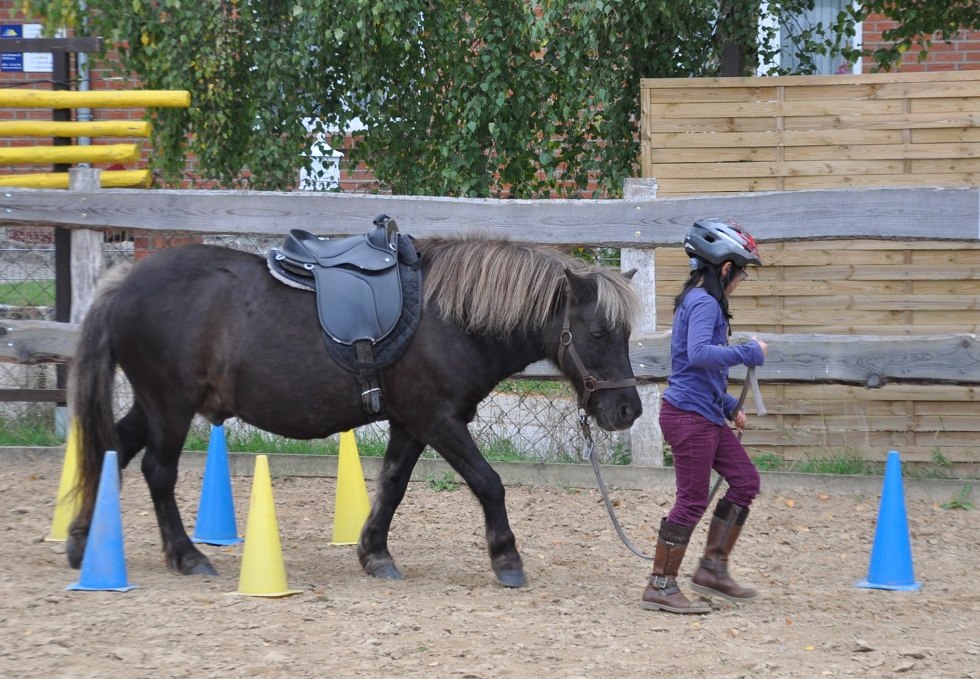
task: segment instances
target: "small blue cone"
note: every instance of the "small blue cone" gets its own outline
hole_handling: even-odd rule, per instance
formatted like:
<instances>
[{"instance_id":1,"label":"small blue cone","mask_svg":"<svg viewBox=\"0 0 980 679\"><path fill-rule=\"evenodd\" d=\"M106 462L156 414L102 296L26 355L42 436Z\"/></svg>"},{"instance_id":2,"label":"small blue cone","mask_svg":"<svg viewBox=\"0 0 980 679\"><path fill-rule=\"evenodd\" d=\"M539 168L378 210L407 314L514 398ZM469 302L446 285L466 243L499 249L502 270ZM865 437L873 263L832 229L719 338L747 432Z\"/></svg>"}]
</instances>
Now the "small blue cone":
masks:
<instances>
[{"instance_id":1,"label":"small blue cone","mask_svg":"<svg viewBox=\"0 0 980 679\"><path fill-rule=\"evenodd\" d=\"M884 483L875 535L867 578L856 583L856 587L906 591L916 591L922 583L915 581L905 503L900 459L897 451L889 451L886 465Z\"/></svg>"},{"instance_id":2,"label":"small blue cone","mask_svg":"<svg viewBox=\"0 0 980 679\"><path fill-rule=\"evenodd\" d=\"M103 591L128 591L135 588L128 584L124 551L120 501L120 487L117 455L116 451L107 451L105 455L91 524L82 561L79 581L67 587L68 590Z\"/></svg>"},{"instance_id":3,"label":"small blue cone","mask_svg":"<svg viewBox=\"0 0 980 679\"><path fill-rule=\"evenodd\" d=\"M238 535L229 468L227 447L224 429L222 425L212 426L194 534L191 539L195 542L216 545L232 545L242 543L243 539Z\"/></svg>"}]
</instances>

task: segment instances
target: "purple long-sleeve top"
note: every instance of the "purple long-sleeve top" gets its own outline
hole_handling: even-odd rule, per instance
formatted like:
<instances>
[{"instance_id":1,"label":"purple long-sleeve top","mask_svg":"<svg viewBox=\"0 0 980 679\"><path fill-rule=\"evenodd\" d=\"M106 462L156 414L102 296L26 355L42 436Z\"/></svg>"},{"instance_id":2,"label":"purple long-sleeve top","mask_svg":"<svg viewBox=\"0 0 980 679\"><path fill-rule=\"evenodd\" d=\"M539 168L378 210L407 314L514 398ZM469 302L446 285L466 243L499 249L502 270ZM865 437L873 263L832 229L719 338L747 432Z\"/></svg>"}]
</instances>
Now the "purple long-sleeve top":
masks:
<instances>
[{"instance_id":1,"label":"purple long-sleeve top","mask_svg":"<svg viewBox=\"0 0 980 679\"><path fill-rule=\"evenodd\" d=\"M728 325L718 301L702 288L694 288L685 297L674 316L671 343L671 373L663 398L679 409L697 412L716 424L723 425L726 418L733 418L738 399L727 393L729 367L741 364L751 367L762 365L765 357L759 344L755 341L728 347Z\"/></svg>"}]
</instances>

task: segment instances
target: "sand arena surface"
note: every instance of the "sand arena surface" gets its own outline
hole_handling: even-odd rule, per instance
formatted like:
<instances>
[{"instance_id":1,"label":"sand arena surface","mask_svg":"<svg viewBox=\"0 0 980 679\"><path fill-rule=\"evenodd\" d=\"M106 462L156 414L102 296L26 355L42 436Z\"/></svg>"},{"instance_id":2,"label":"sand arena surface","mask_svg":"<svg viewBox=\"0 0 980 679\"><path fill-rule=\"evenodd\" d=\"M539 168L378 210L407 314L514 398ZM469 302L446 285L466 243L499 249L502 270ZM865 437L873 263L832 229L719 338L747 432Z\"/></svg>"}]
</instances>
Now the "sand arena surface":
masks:
<instances>
[{"instance_id":1,"label":"sand arena surface","mask_svg":"<svg viewBox=\"0 0 980 679\"><path fill-rule=\"evenodd\" d=\"M482 514L469 490L437 491L424 481L412 483L393 524L390 548L406 579L395 583L365 577L351 546L331 546L335 480L330 478L273 478L273 490L288 584L302 593L280 600L226 595L237 589L242 547L203 547L221 574L216 578L176 576L165 569L149 493L136 468L125 471L121 498L128 579L139 588L127 593L64 591L80 575L67 567L63 545L40 541L49 531L61 468L61 458L0 459L0 525L3 561L0 590L0 677L290 677L358 676L477 677L975 677L980 676L980 511L944 510L935 502L910 498L906 505L919 592L893 592L853 587L868 571L879 498L819 489L787 494L763 489L733 556L733 575L763 592L757 604L737 606L721 602L710 615L694 617L644 611L637 604L650 566L620 544L596 490L516 485L507 489L507 505L529 579L529 587L512 591L497 584L486 557ZM619 518L630 537L648 552L672 497L666 492L613 490ZM201 486L200 471L183 472L177 495L189 533L192 529ZM251 478L233 477L239 530L245 531ZM698 528L680 575L684 588L706 534L707 518Z\"/></svg>"}]
</instances>

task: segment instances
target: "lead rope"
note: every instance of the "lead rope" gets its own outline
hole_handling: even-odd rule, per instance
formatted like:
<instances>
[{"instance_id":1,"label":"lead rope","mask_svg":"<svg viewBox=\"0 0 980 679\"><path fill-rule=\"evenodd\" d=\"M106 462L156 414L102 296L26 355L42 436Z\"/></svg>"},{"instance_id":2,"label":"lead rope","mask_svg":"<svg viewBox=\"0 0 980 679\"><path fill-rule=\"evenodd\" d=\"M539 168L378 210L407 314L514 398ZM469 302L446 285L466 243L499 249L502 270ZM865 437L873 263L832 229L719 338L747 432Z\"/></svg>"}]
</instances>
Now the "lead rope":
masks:
<instances>
[{"instance_id":1,"label":"lead rope","mask_svg":"<svg viewBox=\"0 0 980 679\"><path fill-rule=\"evenodd\" d=\"M602 477L597 457L594 453L594 442L591 435L591 428L588 422L588 415L584 410L580 409L579 421L586 444L584 456L589 459L593 469L601 495L614 528L624 545L635 555L644 560L652 561L654 557L637 548L631 540L627 537L618 520L606 487ZM741 410L747 395L748 389L751 383L753 391L757 409L759 415L764 415L765 411L759 390L754 368L750 367L747 372L741 393L734 412ZM719 488L723 477L719 476L714 485L709 496L709 505ZM740 441L743 432L739 431L738 437Z\"/></svg>"},{"instance_id":2,"label":"lead rope","mask_svg":"<svg viewBox=\"0 0 980 679\"><path fill-rule=\"evenodd\" d=\"M602 497L615 530L623 543L631 552L642 559L653 561L652 557L636 547L625 534L619 523L605 485L601 475L597 457L594 453L594 443L591 436L591 430L588 420L588 416L583 410L578 418L586 443L585 455L591 462Z\"/></svg>"}]
</instances>

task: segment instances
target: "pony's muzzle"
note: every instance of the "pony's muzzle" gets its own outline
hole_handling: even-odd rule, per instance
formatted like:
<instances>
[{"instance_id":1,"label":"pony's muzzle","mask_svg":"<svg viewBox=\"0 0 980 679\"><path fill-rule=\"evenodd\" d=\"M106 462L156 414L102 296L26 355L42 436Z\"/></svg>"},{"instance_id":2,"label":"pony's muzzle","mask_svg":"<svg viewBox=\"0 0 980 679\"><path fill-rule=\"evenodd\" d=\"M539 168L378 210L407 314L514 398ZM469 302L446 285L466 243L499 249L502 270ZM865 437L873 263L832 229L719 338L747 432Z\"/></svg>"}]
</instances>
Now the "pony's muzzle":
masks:
<instances>
[{"instance_id":1,"label":"pony's muzzle","mask_svg":"<svg viewBox=\"0 0 980 679\"><path fill-rule=\"evenodd\" d=\"M595 393L592 398L597 400L594 415L597 424L605 431L613 431L629 429L632 425L641 415L643 411L642 404L634 388L632 395L619 397L611 391L599 396Z\"/></svg>"}]
</instances>

